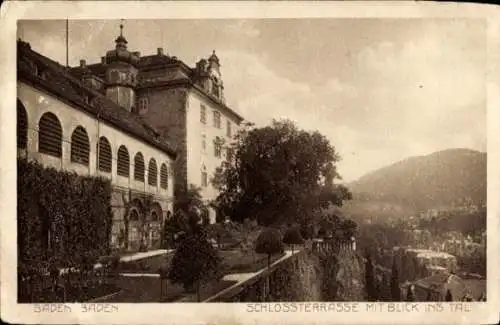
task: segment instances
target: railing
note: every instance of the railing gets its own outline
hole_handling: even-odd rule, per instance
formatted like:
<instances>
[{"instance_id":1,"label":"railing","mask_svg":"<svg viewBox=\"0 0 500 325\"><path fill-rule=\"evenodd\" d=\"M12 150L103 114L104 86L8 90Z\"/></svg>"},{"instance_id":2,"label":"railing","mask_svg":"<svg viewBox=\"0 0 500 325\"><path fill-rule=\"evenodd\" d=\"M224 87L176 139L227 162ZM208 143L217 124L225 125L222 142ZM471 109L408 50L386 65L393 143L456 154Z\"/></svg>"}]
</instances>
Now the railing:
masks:
<instances>
[{"instance_id":1,"label":"railing","mask_svg":"<svg viewBox=\"0 0 500 325\"><path fill-rule=\"evenodd\" d=\"M303 251L297 251L292 255L266 268L261 272L256 273L255 275L247 280L227 289L222 291L206 300L203 302L262 302L269 301L279 289L275 284L279 281L280 271L288 267L292 263L296 263L301 255L305 252Z\"/></svg>"},{"instance_id":2,"label":"railing","mask_svg":"<svg viewBox=\"0 0 500 325\"><path fill-rule=\"evenodd\" d=\"M351 240L343 239L315 239L312 244L312 251L315 253L340 253L350 251L355 251L355 241Z\"/></svg>"},{"instance_id":3,"label":"railing","mask_svg":"<svg viewBox=\"0 0 500 325\"><path fill-rule=\"evenodd\" d=\"M55 302L76 302L75 299L80 300L78 292L84 292L89 288L95 288L104 285L109 285L112 280L110 276L112 272L106 267L88 269L80 268L81 269L72 268L63 270L51 271L48 266L43 265L27 272L18 272L18 303Z\"/></svg>"}]
</instances>

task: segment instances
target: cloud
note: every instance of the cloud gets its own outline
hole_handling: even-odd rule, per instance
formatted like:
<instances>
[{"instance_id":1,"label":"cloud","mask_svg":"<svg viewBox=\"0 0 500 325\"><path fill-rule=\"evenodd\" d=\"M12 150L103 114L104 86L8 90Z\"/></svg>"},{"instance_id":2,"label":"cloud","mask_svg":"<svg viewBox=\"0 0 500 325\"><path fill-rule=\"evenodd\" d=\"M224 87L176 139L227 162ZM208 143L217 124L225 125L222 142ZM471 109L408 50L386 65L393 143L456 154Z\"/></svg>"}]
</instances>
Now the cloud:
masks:
<instances>
[{"instance_id":1,"label":"cloud","mask_svg":"<svg viewBox=\"0 0 500 325\"><path fill-rule=\"evenodd\" d=\"M228 102L238 108L245 117L259 124L267 123L273 118L288 118L295 121L302 127L308 129L317 129L329 137L344 158L340 165L340 170L347 180L357 178L370 169L378 168L409 156L424 154L450 147L467 147L484 150L486 144L485 69L480 55L474 60L470 53L451 44L443 44L433 38L425 37L398 44L386 41L363 49L356 58L356 74L347 80L340 80L332 76L319 86L310 85L305 74L303 82L295 82L280 76L258 55L235 51L230 51L219 54L225 63L223 71Z\"/></svg>"},{"instance_id":2,"label":"cloud","mask_svg":"<svg viewBox=\"0 0 500 325\"><path fill-rule=\"evenodd\" d=\"M233 20L223 26L223 30L225 34L230 34L235 35L238 37L243 37L241 36L252 38L257 38L260 34L260 30L255 27L250 21L246 20Z\"/></svg>"},{"instance_id":3,"label":"cloud","mask_svg":"<svg viewBox=\"0 0 500 325\"><path fill-rule=\"evenodd\" d=\"M168 41L168 48L189 64L193 64L206 49L216 48L222 63L222 72L228 104L249 120L261 125L269 123L273 118L288 118L297 122L302 128L319 130L329 138L343 157L338 169L346 180L352 180L373 169L378 168L409 156L420 155L450 147L468 147L481 150L486 149L486 108L485 101L486 41L481 32L484 28L473 22L449 22L433 21L404 23L394 35L378 29L376 37L370 34L366 24L363 39L356 39L359 35L338 30L345 38L339 46L326 47L325 38L306 38L294 49L290 49L298 34L293 34L291 40L283 36L295 24L276 22L265 24L250 20L196 20L192 21L161 21L150 26L147 22L127 22L127 36L132 47L144 53L154 53L154 44L164 39ZM93 24L72 23L72 34L76 40L69 51L76 65L80 57L94 62L110 48L118 32L115 22L97 22ZM32 22L24 30L37 51L63 62L65 58L64 49L64 21L47 23ZM311 22L309 34L320 33ZM158 28L164 31L164 37L156 36ZM84 40L92 36L91 46ZM379 35L388 35L384 40Z\"/></svg>"}]
</instances>

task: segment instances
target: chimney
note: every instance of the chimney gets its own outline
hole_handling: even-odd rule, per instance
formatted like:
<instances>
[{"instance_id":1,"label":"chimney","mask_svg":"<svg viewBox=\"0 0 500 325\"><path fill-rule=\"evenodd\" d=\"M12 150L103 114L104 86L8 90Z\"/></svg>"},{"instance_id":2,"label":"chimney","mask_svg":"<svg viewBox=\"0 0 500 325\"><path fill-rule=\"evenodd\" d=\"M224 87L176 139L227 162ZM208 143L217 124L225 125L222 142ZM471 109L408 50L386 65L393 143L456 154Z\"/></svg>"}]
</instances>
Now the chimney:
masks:
<instances>
[{"instance_id":1,"label":"chimney","mask_svg":"<svg viewBox=\"0 0 500 325\"><path fill-rule=\"evenodd\" d=\"M84 60L80 60L80 68L85 68L86 66L86 61Z\"/></svg>"},{"instance_id":2,"label":"chimney","mask_svg":"<svg viewBox=\"0 0 500 325\"><path fill-rule=\"evenodd\" d=\"M157 48L157 55L159 56L163 56L164 54L164 49L162 48Z\"/></svg>"},{"instance_id":3,"label":"chimney","mask_svg":"<svg viewBox=\"0 0 500 325\"><path fill-rule=\"evenodd\" d=\"M104 56L102 57L101 58L101 64L106 64L106 57Z\"/></svg>"},{"instance_id":4,"label":"chimney","mask_svg":"<svg viewBox=\"0 0 500 325\"><path fill-rule=\"evenodd\" d=\"M138 51L132 53L134 54L134 55L138 57L140 57L141 53Z\"/></svg>"}]
</instances>

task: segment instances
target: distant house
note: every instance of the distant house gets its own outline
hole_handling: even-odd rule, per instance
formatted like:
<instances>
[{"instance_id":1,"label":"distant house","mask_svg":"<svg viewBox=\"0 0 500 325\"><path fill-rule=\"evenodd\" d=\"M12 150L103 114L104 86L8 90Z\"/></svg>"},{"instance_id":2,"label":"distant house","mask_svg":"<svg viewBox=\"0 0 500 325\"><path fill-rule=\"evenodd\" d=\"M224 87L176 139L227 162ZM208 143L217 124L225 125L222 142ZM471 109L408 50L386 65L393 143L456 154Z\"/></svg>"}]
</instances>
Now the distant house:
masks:
<instances>
[{"instance_id":1,"label":"distant house","mask_svg":"<svg viewBox=\"0 0 500 325\"><path fill-rule=\"evenodd\" d=\"M453 301L461 301L467 299L467 298L477 302L485 294L486 284L486 280L465 280L454 274L438 272L437 274L403 285L402 291L406 292L408 286L411 285L414 293L415 301L445 301L446 295L449 289L452 296Z\"/></svg>"}]
</instances>

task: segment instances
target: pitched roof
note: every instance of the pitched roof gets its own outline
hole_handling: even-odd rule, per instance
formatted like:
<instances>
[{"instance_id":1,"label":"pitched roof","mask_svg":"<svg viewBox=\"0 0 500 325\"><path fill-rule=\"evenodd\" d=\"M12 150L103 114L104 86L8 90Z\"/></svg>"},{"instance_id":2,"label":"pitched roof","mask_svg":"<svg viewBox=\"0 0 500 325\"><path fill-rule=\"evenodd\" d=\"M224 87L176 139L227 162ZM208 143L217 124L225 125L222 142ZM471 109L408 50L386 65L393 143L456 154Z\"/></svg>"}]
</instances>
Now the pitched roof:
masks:
<instances>
[{"instance_id":1,"label":"pitched roof","mask_svg":"<svg viewBox=\"0 0 500 325\"><path fill-rule=\"evenodd\" d=\"M217 99L196 84L194 69L190 67L182 61L173 56L163 55L150 55L148 56L141 56L137 65L138 71L138 89L159 86L177 86L180 84L189 86L207 99L213 102L227 113L233 116L241 122L245 119L237 112L225 104L224 102ZM95 76L102 78L105 76L107 65L102 63L97 63L93 64L89 64L84 67L70 67L70 73L77 78L81 78L84 73L90 73ZM167 68L170 72L160 76L148 77L146 71L150 70L154 70L160 67Z\"/></svg>"},{"instance_id":2,"label":"pitched roof","mask_svg":"<svg viewBox=\"0 0 500 325\"><path fill-rule=\"evenodd\" d=\"M452 294L454 300L461 299L469 291L464 281L459 277L453 274L447 273L441 273L421 279L415 281L415 285L425 289L434 291L444 293L449 289Z\"/></svg>"},{"instance_id":3,"label":"pitched roof","mask_svg":"<svg viewBox=\"0 0 500 325\"><path fill-rule=\"evenodd\" d=\"M67 69L56 62L32 50L29 44L18 40L18 59L17 63L18 79L35 87L43 90L79 109L86 112L143 141L165 152L174 158L176 157L176 152L174 148L137 114L130 112L102 94L90 88L86 87L77 79L72 76Z\"/></svg>"}]
</instances>

